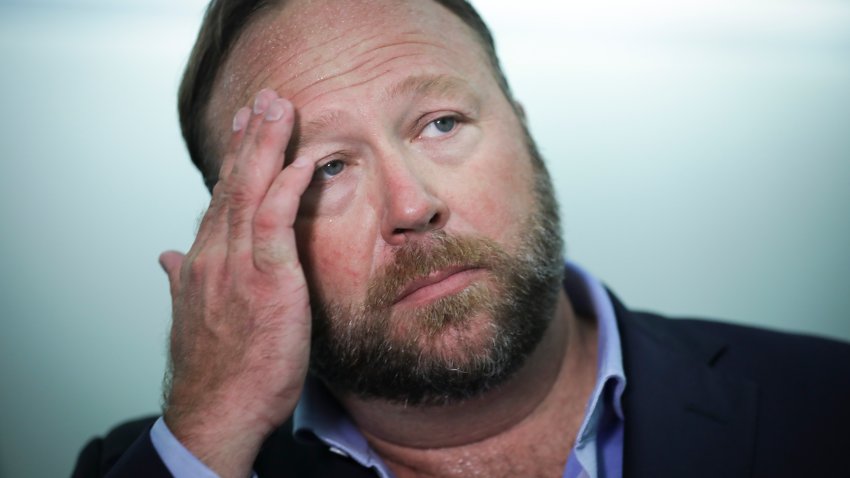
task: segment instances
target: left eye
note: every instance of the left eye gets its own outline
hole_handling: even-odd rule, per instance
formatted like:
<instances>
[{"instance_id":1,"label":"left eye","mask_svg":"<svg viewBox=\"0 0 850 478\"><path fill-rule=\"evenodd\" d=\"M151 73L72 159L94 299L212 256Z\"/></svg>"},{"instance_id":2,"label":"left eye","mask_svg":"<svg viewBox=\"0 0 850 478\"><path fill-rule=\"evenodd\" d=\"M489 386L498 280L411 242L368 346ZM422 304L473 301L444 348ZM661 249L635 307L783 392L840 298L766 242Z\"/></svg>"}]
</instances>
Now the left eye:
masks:
<instances>
[{"instance_id":1,"label":"left eye","mask_svg":"<svg viewBox=\"0 0 850 478\"><path fill-rule=\"evenodd\" d=\"M345 163L340 160L332 160L317 168L313 177L313 181L320 181L327 180L341 173L345 167Z\"/></svg>"},{"instance_id":2,"label":"left eye","mask_svg":"<svg viewBox=\"0 0 850 478\"><path fill-rule=\"evenodd\" d=\"M457 124L457 119L451 116L447 116L436 119L428 124L422 134L423 137L436 137L450 132L456 128Z\"/></svg>"}]
</instances>

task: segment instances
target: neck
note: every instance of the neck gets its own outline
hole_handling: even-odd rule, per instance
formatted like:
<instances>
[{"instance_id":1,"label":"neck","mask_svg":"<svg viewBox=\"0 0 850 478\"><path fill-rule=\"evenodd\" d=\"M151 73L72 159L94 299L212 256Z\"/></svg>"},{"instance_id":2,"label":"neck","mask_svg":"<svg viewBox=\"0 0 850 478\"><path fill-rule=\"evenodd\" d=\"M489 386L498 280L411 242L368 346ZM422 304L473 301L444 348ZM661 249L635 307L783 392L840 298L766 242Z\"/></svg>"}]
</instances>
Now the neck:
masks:
<instances>
[{"instance_id":1,"label":"neck","mask_svg":"<svg viewBox=\"0 0 850 478\"><path fill-rule=\"evenodd\" d=\"M585 405L594 385L596 372L596 322L576 316L564 292L559 297L555 315L541 342L520 370L505 383L479 397L458 403L440 406L413 407L377 400L363 400L349 396L338 397L355 422L370 442L382 455L399 456L416 450L460 448L508 437L512 434L534 433L537 428L552 428L554 417L570 430L559 429L573 440L582 420Z\"/></svg>"}]
</instances>

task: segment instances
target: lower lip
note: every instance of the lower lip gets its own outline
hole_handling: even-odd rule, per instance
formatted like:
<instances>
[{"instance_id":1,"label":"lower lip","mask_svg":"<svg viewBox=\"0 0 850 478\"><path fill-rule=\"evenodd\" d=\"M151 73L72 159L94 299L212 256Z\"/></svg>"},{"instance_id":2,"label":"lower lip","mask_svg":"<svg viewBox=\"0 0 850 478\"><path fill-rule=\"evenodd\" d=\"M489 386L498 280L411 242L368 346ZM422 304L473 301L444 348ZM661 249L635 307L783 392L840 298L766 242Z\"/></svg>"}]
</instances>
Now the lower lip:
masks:
<instances>
[{"instance_id":1,"label":"lower lip","mask_svg":"<svg viewBox=\"0 0 850 478\"><path fill-rule=\"evenodd\" d=\"M401 305L422 305L439 299L447 296L457 294L465 289L484 272L480 269L469 269L452 274L437 282L418 289L405 297L396 304Z\"/></svg>"}]
</instances>

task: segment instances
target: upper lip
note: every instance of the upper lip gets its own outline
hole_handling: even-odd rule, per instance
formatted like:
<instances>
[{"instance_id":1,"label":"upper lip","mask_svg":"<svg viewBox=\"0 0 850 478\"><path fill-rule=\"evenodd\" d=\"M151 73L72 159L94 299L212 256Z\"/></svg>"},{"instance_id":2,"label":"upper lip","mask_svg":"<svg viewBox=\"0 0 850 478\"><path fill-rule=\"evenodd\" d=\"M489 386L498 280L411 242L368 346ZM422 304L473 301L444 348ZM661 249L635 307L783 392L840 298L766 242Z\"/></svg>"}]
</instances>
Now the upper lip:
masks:
<instances>
[{"instance_id":1,"label":"upper lip","mask_svg":"<svg viewBox=\"0 0 850 478\"><path fill-rule=\"evenodd\" d=\"M416 279L407 284L407 285L399 294L395 302L398 303L408 296L420 289L439 282L455 274L468 270L475 269L475 266L467 265L459 266L461 265L446 268L435 271L427 275Z\"/></svg>"}]
</instances>

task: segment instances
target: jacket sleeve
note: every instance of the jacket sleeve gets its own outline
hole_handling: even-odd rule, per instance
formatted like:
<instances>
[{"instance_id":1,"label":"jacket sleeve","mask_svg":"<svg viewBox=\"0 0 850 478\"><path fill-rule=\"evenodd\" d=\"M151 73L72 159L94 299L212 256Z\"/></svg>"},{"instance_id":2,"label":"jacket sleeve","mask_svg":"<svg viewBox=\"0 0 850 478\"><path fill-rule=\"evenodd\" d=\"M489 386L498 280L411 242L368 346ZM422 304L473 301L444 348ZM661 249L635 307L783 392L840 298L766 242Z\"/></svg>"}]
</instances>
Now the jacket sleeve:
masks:
<instances>
[{"instance_id":1,"label":"jacket sleeve","mask_svg":"<svg viewBox=\"0 0 850 478\"><path fill-rule=\"evenodd\" d=\"M114 429L104 438L95 438L86 445L78 457L76 465L72 474L72 478L92 478L96 477L125 478L145 477L150 478L168 478L172 476L160 458L154 447L150 437L150 430L157 417L149 417L121 425Z\"/></svg>"}]
</instances>

